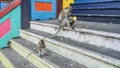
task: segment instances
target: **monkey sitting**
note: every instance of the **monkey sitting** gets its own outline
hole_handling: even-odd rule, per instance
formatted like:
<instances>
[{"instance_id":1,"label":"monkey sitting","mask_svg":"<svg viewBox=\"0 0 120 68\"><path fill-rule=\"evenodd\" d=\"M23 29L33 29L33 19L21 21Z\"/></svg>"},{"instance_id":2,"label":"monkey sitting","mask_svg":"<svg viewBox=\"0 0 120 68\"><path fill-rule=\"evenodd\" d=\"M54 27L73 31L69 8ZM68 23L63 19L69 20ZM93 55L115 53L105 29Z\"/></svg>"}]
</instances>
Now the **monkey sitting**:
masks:
<instances>
[{"instance_id":1,"label":"monkey sitting","mask_svg":"<svg viewBox=\"0 0 120 68\"><path fill-rule=\"evenodd\" d=\"M37 47L33 49L38 52L38 56L43 57L45 55L47 55L46 50L46 48L44 40L40 40Z\"/></svg>"},{"instance_id":2,"label":"monkey sitting","mask_svg":"<svg viewBox=\"0 0 120 68\"><path fill-rule=\"evenodd\" d=\"M73 16L75 17L70 16L72 11L72 7L70 6L66 8L61 11L58 17L59 25L60 23L60 28L64 29L62 28L65 27L73 27L73 24L76 22L77 18L78 17Z\"/></svg>"},{"instance_id":3,"label":"monkey sitting","mask_svg":"<svg viewBox=\"0 0 120 68\"><path fill-rule=\"evenodd\" d=\"M58 17L58 21L60 26L59 27L59 28L56 33L51 36L50 38L55 37L56 37L58 33L60 30L60 29L64 30L64 27L69 27L73 29L74 29L73 23L74 25L75 21L76 23L77 17L73 17L69 15L71 15L72 7L70 6L66 8L61 11Z\"/></svg>"},{"instance_id":4,"label":"monkey sitting","mask_svg":"<svg viewBox=\"0 0 120 68\"><path fill-rule=\"evenodd\" d=\"M72 16L69 15L71 15L72 7L70 6L66 8L61 11L58 17L58 21L60 25L59 29L58 30L52 37L55 37L60 30L60 29L65 30L62 28L66 27L69 27L73 29L74 29L73 25L75 22Z\"/></svg>"}]
</instances>

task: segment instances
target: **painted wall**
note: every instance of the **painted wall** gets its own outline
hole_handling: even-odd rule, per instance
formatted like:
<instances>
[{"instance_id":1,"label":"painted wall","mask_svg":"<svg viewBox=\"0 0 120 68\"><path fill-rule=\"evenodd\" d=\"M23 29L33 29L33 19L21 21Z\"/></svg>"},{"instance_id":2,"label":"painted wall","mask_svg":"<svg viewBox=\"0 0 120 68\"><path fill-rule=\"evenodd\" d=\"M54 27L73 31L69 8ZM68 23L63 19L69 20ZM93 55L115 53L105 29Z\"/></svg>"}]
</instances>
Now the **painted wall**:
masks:
<instances>
[{"instance_id":1,"label":"painted wall","mask_svg":"<svg viewBox=\"0 0 120 68\"><path fill-rule=\"evenodd\" d=\"M82 1L82 0L78 2L82 2L80 3L76 3L72 5L71 5L73 9L72 10L72 15L73 15L77 16L78 20L85 21L96 22L105 23L109 23L120 24L119 20L120 22L120 9L119 11L120 7L120 1L113 0L115 1L105 0L107 1L103 0L96 0L94 1L106 1L104 2L100 2L92 3L93 0L88 0L90 1L86 0ZM84 2L91 2L89 3L82 3Z\"/></svg>"},{"instance_id":2,"label":"painted wall","mask_svg":"<svg viewBox=\"0 0 120 68\"><path fill-rule=\"evenodd\" d=\"M57 7L56 5L57 9L56 10L56 12L57 15L56 16L57 18L59 14L63 7L62 2L64 1L60 0L56 0Z\"/></svg>"},{"instance_id":3,"label":"painted wall","mask_svg":"<svg viewBox=\"0 0 120 68\"><path fill-rule=\"evenodd\" d=\"M56 18L56 0L31 0L31 19L34 20L38 19L43 20L47 20L51 18Z\"/></svg>"},{"instance_id":4,"label":"painted wall","mask_svg":"<svg viewBox=\"0 0 120 68\"><path fill-rule=\"evenodd\" d=\"M1 1L0 3L0 10L1 8Z\"/></svg>"},{"instance_id":5,"label":"painted wall","mask_svg":"<svg viewBox=\"0 0 120 68\"><path fill-rule=\"evenodd\" d=\"M8 5L8 3L6 2L0 2L0 9L1 9Z\"/></svg>"},{"instance_id":6,"label":"painted wall","mask_svg":"<svg viewBox=\"0 0 120 68\"><path fill-rule=\"evenodd\" d=\"M14 37L18 37L19 35L20 25L21 27L20 22L20 6L17 7L1 18L0 19L0 48L6 47L9 40L13 38Z\"/></svg>"},{"instance_id":7,"label":"painted wall","mask_svg":"<svg viewBox=\"0 0 120 68\"><path fill-rule=\"evenodd\" d=\"M30 27L30 23L29 22L31 19L31 0L21 0L21 29L29 29Z\"/></svg>"},{"instance_id":8,"label":"painted wall","mask_svg":"<svg viewBox=\"0 0 120 68\"><path fill-rule=\"evenodd\" d=\"M74 0L63 0L63 8L69 7L68 6L72 3L74 3Z\"/></svg>"}]
</instances>

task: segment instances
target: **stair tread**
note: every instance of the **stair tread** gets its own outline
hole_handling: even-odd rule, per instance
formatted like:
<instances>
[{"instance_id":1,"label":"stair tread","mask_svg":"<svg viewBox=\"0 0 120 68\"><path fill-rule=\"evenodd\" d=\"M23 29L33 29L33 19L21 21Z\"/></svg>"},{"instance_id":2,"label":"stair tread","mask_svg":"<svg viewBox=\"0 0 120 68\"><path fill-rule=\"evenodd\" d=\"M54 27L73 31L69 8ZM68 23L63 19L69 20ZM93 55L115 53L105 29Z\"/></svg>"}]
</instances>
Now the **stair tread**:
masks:
<instances>
[{"instance_id":1,"label":"stair tread","mask_svg":"<svg viewBox=\"0 0 120 68\"><path fill-rule=\"evenodd\" d=\"M55 40L56 40L60 42L62 42L66 44L68 44L74 47L81 48L83 48L89 50L93 52L96 52L110 57L120 60L120 52L107 48L97 46L88 44L81 43L70 39L69 38L61 37L57 37L59 36L53 38L49 38ZM38 35L45 37L48 37L53 36L51 34L39 31L30 29L28 29L24 30L35 34Z\"/></svg>"},{"instance_id":2,"label":"stair tread","mask_svg":"<svg viewBox=\"0 0 120 68\"><path fill-rule=\"evenodd\" d=\"M80 28L76 26L83 25L88 26L86 27L79 27L81 28L94 30L101 31L105 32L116 33L120 34L120 26L119 28L120 25L118 24L112 24L102 23L96 22L82 21L78 21L73 25L78 28ZM56 25L60 25L59 24L57 20L47 20L45 21L31 21L33 22L40 23L44 23Z\"/></svg>"},{"instance_id":3,"label":"stair tread","mask_svg":"<svg viewBox=\"0 0 120 68\"><path fill-rule=\"evenodd\" d=\"M47 52L48 56L45 56L41 59L49 61L55 64L61 68L86 68L86 67L80 64L78 64L78 63L71 60L62 56L50 51L51 50L47 50ZM37 45L33 43L22 38L16 38L18 39L13 39L14 41L22 45L30 50L32 50L33 53L36 54L38 53L34 51L34 49L36 46Z\"/></svg>"},{"instance_id":4,"label":"stair tread","mask_svg":"<svg viewBox=\"0 0 120 68\"><path fill-rule=\"evenodd\" d=\"M11 61L13 65L17 68L37 68L35 66L28 61L26 61L28 60L24 58L16 52L11 48L3 48L5 49L1 49L1 51L5 57L6 56L8 59L9 61L10 59L10 63Z\"/></svg>"},{"instance_id":5,"label":"stair tread","mask_svg":"<svg viewBox=\"0 0 120 68\"><path fill-rule=\"evenodd\" d=\"M0 63L0 68L5 68L3 64L2 63L1 61Z\"/></svg>"}]
</instances>

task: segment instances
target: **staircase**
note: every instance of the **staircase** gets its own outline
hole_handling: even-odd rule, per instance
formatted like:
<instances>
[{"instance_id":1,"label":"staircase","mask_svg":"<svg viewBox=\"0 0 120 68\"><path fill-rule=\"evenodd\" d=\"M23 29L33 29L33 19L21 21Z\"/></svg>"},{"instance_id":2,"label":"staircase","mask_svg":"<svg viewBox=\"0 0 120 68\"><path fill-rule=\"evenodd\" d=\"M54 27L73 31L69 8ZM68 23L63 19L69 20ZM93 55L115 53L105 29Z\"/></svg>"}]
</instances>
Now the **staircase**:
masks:
<instances>
[{"instance_id":1,"label":"staircase","mask_svg":"<svg viewBox=\"0 0 120 68\"><path fill-rule=\"evenodd\" d=\"M30 21L30 29L21 29L20 32L20 37L15 38L10 40L9 44L7 48L0 49L0 68L120 68L120 38L119 11L119 7L120 1L108 1L106 2L87 3L81 4L82 3L72 5L73 9L72 15L76 15L77 16L79 21L78 21L74 24L75 28L75 30L65 27L64 30L60 30L56 37L51 37L52 35L56 33L59 27L58 22L57 20L36 21ZM46 45L47 51L47 56L42 57L38 56L36 51L34 49L43 38ZM5 15L1 13L1 17ZM9 36L9 37L13 35L14 34L10 35ZM16 32L11 32L14 33Z\"/></svg>"},{"instance_id":2,"label":"staircase","mask_svg":"<svg viewBox=\"0 0 120 68\"><path fill-rule=\"evenodd\" d=\"M28 29L20 30L20 36L21 37L10 40L9 48L7 48L1 49L0 54L0 59L2 63L3 67L10 68L120 68L120 45L119 47L120 41L120 36L119 32L114 33L109 31L96 30L92 29L82 28L75 27L75 30L65 27L65 31L62 31L62 30L58 33L56 37L50 38L50 36L56 32L59 26L58 25L56 20L50 20L48 21L30 21L31 26L30 24L31 29ZM36 51L34 51L34 49L38 44L38 42L42 39L44 39L46 46L48 55L42 58L39 56L38 56ZM107 26L111 24L106 24ZM100 22L99 25L101 24Z\"/></svg>"},{"instance_id":3,"label":"staircase","mask_svg":"<svg viewBox=\"0 0 120 68\"><path fill-rule=\"evenodd\" d=\"M76 3L72 5L71 5L73 9L72 14L73 16L77 16L78 18L78 20L85 21L97 22L102 23L110 23L119 24L120 18L119 20L120 16L120 4L119 6L120 2L120 1L116 0L118 1L108 1L110 0L103 2L97 2L83 3Z\"/></svg>"}]
</instances>

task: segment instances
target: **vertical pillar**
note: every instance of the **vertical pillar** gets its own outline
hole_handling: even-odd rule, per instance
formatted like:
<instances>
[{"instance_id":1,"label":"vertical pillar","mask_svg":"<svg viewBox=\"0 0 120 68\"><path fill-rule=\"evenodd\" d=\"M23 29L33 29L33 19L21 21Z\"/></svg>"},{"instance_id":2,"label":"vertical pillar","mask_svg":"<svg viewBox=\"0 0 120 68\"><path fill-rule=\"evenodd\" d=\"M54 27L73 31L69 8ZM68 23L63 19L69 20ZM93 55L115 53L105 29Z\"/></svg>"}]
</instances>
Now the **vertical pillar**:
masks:
<instances>
[{"instance_id":1,"label":"vertical pillar","mask_svg":"<svg viewBox=\"0 0 120 68\"><path fill-rule=\"evenodd\" d=\"M56 6L57 6L56 10L57 14L56 13L57 17L56 15L57 18L59 14L62 9L63 5L62 6L63 1L62 3L63 0L56 0Z\"/></svg>"},{"instance_id":2,"label":"vertical pillar","mask_svg":"<svg viewBox=\"0 0 120 68\"><path fill-rule=\"evenodd\" d=\"M31 19L31 0L21 0L21 28L24 29L29 29L30 27L30 23L29 22Z\"/></svg>"}]
</instances>

